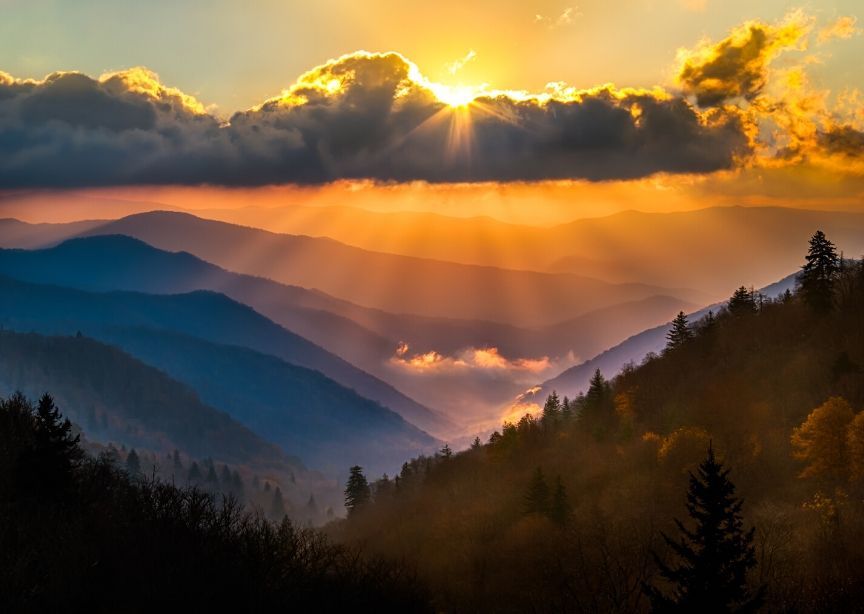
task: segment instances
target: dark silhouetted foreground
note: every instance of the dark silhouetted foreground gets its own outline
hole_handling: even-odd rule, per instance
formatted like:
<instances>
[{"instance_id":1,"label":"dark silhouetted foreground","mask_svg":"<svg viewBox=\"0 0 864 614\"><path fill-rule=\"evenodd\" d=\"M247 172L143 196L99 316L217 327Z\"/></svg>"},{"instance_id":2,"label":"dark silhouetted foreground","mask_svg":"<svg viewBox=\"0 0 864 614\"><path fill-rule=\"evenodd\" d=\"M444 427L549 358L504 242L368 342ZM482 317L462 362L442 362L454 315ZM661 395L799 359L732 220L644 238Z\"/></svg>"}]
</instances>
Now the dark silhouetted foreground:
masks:
<instances>
[{"instance_id":1,"label":"dark silhouetted foreground","mask_svg":"<svg viewBox=\"0 0 864 614\"><path fill-rule=\"evenodd\" d=\"M62 419L49 396L43 396L36 409L20 394L0 402L0 612L48 612L317 611L426 611L424 597L410 575L401 568L330 543L318 533L296 528L286 519L278 525L244 511L232 499L218 501L210 494L132 476L108 460L85 457L68 421Z\"/></svg>"}]
</instances>

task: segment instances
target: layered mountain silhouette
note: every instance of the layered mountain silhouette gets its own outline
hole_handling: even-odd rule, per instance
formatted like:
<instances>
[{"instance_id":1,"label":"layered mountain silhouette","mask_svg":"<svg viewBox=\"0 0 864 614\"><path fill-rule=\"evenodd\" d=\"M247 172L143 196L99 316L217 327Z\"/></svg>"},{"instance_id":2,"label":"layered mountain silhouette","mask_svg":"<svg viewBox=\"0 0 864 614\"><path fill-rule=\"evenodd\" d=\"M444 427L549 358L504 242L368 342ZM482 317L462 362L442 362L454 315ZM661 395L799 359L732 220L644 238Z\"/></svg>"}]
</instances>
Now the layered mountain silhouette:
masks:
<instances>
[{"instance_id":1,"label":"layered mountain silhouette","mask_svg":"<svg viewBox=\"0 0 864 614\"><path fill-rule=\"evenodd\" d=\"M795 265L800 257L800 245L819 227L850 257L864 252L864 214L849 212L807 210L776 207L712 207L699 210L669 213L624 212L546 227L511 224L488 217L462 218L424 212L380 212L345 206L293 206L196 210L196 216L259 227L276 232L325 237L368 250L484 266L584 275L609 282L638 281L662 286L679 285L695 288L719 297L736 284L765 285ZM750 279L738 278L746 270Z\"/></svg>"},{"instance_id":2,"label":"layered mountain silhouette","mask_svg":"<svg viewBox=\"0 0 864 614\"><path fill-rule=\"evenodd\" d=\"M237 386L237 394L248 396L256 407L265 408L272 420L268 423L264 414L257 419L232 396L217 405L270 439L271 432L279 434L284 445L292 443L288 430L297 429L297 437L308 437L307 447L335 445L343 434L346 453L341 459L347 460L351 451L364 448L375 463L391 457L391 450L381 450L377 436L398 449L429 449L436 441L391 411L330 380L320 373L289 364L276 355L284 348L297 352L297 337L244 306L218 294L203 291L184 295L158 296L126 292L99 293L28 283L0 276L0 323L6 329L56 335L81 334L116 344L145 361L157 356L166 363L158 366L216 402L215 390ZM182 353L194 350L201 362L197 370ZM260 367L274 378L265 383L251 372ZM142 333L160 341L160 349L141 339ZM368 430L349 433L366 422ZM259 352L249 352L250 346L258 346ZM306 342L299 350L312 346ZM205 360L208 351L214 354ZM246 385L258 388L246 390Z\"/></svg>"},{"instance_id":3,"label":"layered mountain silhouette","mask_svg":"<svg viewBox=\"0 0 864 614\"><path fill-rule=\"evenodd\" d=\"M237 346L215 344L183 334L149 328L110 327L98 331L99 337L152 364L193 388L203 401L228 412L231 416L263 437L298 455L308 465L333 474L343 473L347 467L360 462L372 472L393 472L408 457L435 449L438 442L424 432L408 423L396 413L334 382L319 372L292 365L276 357Z\"/></svg>"},{"instance_id":4,"label":"layered mountain silhouette","mask_svg":"<svg viewBox=\"0 0 864 614\"><path fill-rule=\"evenodd\" d=\"M90 230L87 234L120 234L138 238L157 248L173 251L185 250L207 261L237 272L263 276L286 284L316 289L357 304L396 313L492 321L524 326L538 326L554 324L592 310L657 295L671 295L697 304L707 302L706 294L684 288L665 288L638 283L614 284L571 273L553 274L468 265L374 252L348 246L330 239L278 234L172 212L152 212L129 216Z\"/></svg>"},{"instance_id":5,"label":"layered mountain silhouette","mask_svg":"<svg viewBox=\"0 0 864 614\"><path fill-rule=\"evenodd\" d=\"M20 278L101 291L115 289L160 293L174 293L205 289L218 291L253 308L292 331L404 391L412 397L457 416L473 403L498 405L521 389L520 382L499 377L491 378L462 370L434 379L396 367L392 361L398 344L407 343L412 354L435 352L445 356L456 355L470 348L495 348L503 356L512 360L549 356L554 362L573 360L567 357L589 356L625 338L629 334L667 320L680 309L690 310L695 306L673 297L655 296L589 312L564 322L539 328L526 328L486 321L473 321L388 313L384 311L360 307L316 291L280 284L266 279L232 273L184 253L167 253L131 238L119 236L100 236L71 240L45 251L0 251L0 271ZM357 388L361 393L398 410L415 424L433 433L446 433L450 428L434 415L418 412L408 413L390 397L380 396L380 391ZM319 363L318 368L338 381L356 388L355 384Z\"/></svg>"},{"instance_id":6,"label":"layered mountain silhouette","mask_svg":"<svg viewBox=\"0 0 864 614\"><path fill-rule=\"evenodd\" d=\"M34 399L48 390L67 416L83 428L88 439L121 443L128 446L168 452L176 449L196 458L209 457L226 462L280 470L297 470L303 468L297 457L289 457L275 445L258 436L227 414L201 401L192 389L118 349L82 335L64 336L47 336L3 330L0 334L0 390L4 396L19 391ZM4 283L4 294L11 286Z\"/></svg>"},{"instance_id":7,"label":"layered mountain silhouette","mask_svg":"<svg viewBox=\"0 0 864 614\"><path fill-rule=\"evenodd\" d=\"M0 273L22 280L94 291L125 290L162 294L190 292L200 288L224 291L260 307L276 301L273 311L281 311L281 305L293 305L291 297L297 293L306 294L302 289L291 290L264 280L232 275L186 254L172 254L159 251L128 237L104 236L69 241L48 250L0 250ZM146 304L154 312L136 313L141 321L120 324L150 325L179 330L211 341L245 346L281 358L289 363L320 371L332 379L399 413L421 428L440 431L448 429L447 421L436 413L402 394L390 385L367 373L300 336L278 325L247 306L211 292L185 297L138 296L136 300ZM301 309L301 317L308 317L322 325L334 321L324 314ZM371 337L351 323L338 321L337 332L346 329L365 340ZM198 314L190 313L191 302L212 302ZM113 304L108 301L93 301L94 310ZM274 285L286 294L272 298ZM158 313L154 322L148 318L154 313Z\"/></svg>"}]
</instances>

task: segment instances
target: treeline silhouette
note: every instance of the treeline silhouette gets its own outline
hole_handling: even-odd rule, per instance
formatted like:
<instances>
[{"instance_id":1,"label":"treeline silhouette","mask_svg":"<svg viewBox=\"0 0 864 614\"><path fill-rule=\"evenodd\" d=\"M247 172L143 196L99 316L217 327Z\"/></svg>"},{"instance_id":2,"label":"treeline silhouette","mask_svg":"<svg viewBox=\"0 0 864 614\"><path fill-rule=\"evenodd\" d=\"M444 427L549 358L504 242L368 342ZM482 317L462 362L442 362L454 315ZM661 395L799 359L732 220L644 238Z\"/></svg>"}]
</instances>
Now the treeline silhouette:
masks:
<instances>
[{"instance_id":1,"label":"treeline silhouette","mask_svg":"<svg viewBox=\"0 0 864 614\"><path fill-rule=\"evenodd\" d=\"M129 451L122 469L107 453L98 458L86 455L69 421L61 416L50 395L43 396L35 407L20 393L0 401L0 612L29 612L278 611L428 611L425 595L407 568L362 555L356 549L330 544L320 533L295 527L286 517L276 524L246 511L232 497L220 498L196 488L183 488L139 474L140 460Z\"/></svg>"},{"instance_id":2,"label":"treeline silhouette","mask_svg":"<svg viewBox=\"0 0 864 614\"><path fill-rule=\"evenodd\" d=\"M551 393L542 410L505 425L484 443L477 439L468 451L454 454L450 449L406 462L399 475L368 482L357 467L348 486L349 518L327 528L338 540L368 544L375 552L413 561L442 611L499 612L595 612L864 611L864 354L864 261L843 259L821 231L812 237L796 291L770 298L741 286L720 310L692 324L682 312L670 326L666 349L622 370L611 381L596 371L586 392L572 400Z\"/></svg>"}]
</instances>

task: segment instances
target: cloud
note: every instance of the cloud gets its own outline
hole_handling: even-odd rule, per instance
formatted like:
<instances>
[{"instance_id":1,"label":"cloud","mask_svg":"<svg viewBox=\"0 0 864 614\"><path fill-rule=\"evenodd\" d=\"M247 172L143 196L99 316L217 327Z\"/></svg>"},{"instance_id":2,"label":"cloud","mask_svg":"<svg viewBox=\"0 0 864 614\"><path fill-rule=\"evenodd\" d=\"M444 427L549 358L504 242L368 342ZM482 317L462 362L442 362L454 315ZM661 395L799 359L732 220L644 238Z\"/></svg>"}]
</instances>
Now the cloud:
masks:
<instances>
[{"instance_id":1,"label":"cloud","mask_svg":"<svg viewBox=\"0 0 864 614\"><path fill-rule=\"evenodd\" d=\"M445 356L436 351L411 354L409 346L403 342L398 345L395 354L391 359L391 364L406 370L420 374L453 372L474 370L490 373L511 372L522 372L528 374L536 374L548 371L558 365L548 357L507 359L496 347L468 348L459 352L452 356Z\"/></svg>"},{"instance_id":2,"label":"cloud","mask_svg":"<svg viewBox=\"0 0 864 614\"><path fill-rule=\"evenodd\" d=\"M285 183L314 184L343 179L444 182L631 179L659 173L705 173L733 167L737 157L748 154L748 140L738 114L715 111L703 113L681 97L661 90L621 89L608 85L583 91L554 84L541 94L476 90L461 92L428 81L414 64L398 54L356 52L312 69L278 96L224 121L210 114L197 99L161 84L156 74L140 67L92 78L78 72L55 73L39 81L15 79L0 72L0 187L153 184L259 185Z\"/></svg>"},{"instance_id":3,"label":"cloud","mask_svg":"<svg viewBox=\"0 0 864 614\"><path fill-rule=\"evenodd\" d=\"M817 35L817 43L824 44L835 39L847 39L852 37L861 33L861 29L857 27L857 18L853 16L842 16L830 24L822 28Z\"/></svg>"},{"instance_id":4,"label":"cloud","mask_svg":"<svg viewBox=\"0 0 864 614\"><path fill-rule=\"evenodd\" d=\"M455 75L467 64L475 59L477 55L475 51L472 49L463 57L457 60L446 65L447 72L451 75Z\"/></svg>"},{"instance_id":5,"label":"cloud","mask_svg":"<svg viewBox=\"0 0 864 614\"><path fill-rule=\"evenodd\" d=\"M677 80L685 93L694 96L701 107L717 106L737 97L750 101L762 92L767 83L769 65L780 53L792 49L802 49L806 44L806 37L812 27L812 19L800 11L794 11L778 24L773 25L752 21L738 26L725 38L717 43L704 41L694 49L681 49L678 53L680 68Z\"/></svg>"},{"instance_id":6,"label":"cloud","mask_svg":"<svg viewBox=\"0 0 864 614\"><path fill-rule=\"evenodd\" d=\"M567 26L572 25L577 17L581 16L581 13L575 7L567 7L556 17L551 17L540 14L535 14L533 22L544 25L550 29L554 29Z\"/></svg>"},{"instance_id":7,"label":"cloud","mask_svg":"<svg viewBox=\"0 0 864 614\"><path fill-rule=\"evenodd\" d=\"M815 19L797 9L775 24L751 21L735 28L720 42L704 41L692 50L679 50L680 67L677 79L684 93L695 98L700 107L728 113L737 113L750 141L751 156L741 159L743 166L767 169L806 167L809 173L864 176L864 162L860 159L864 151L864 114L861 110L861 93L851 89L834 96L829 90L812 87L808 76L809 66L822 62L823 58L808 52L811 43L852 36L856 31L854 18L841 18L816 31ZM779 54L798 50L779 66L773 64Z\"/></svg>"}]
</instances>

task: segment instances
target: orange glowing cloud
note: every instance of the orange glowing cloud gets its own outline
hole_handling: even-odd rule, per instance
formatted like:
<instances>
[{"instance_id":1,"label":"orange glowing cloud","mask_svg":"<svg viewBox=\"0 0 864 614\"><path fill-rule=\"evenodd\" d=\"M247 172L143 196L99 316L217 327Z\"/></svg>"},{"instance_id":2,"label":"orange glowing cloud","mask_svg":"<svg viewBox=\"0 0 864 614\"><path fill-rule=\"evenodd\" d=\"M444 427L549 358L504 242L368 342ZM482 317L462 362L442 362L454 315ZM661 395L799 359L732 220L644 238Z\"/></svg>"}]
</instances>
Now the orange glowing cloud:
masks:
<instances>
[{"instance_id":1,"label":"orange glowing cloud","mask_svg":"<svg viewBox=\"0 0 864 614\"><path fill-rule=\"evenodd\" d=\"M497 371L520 372L528 374L536 374L548 371L555 365L548 357L508 359L495 347L469 348L461 351L451 356L446 356L436 351L411 354L407 343L402 342L397 347L394 355L391 359L391 364L400 368L420 374L473 370L492 372Z\"/></svg>"}]
</instances>

